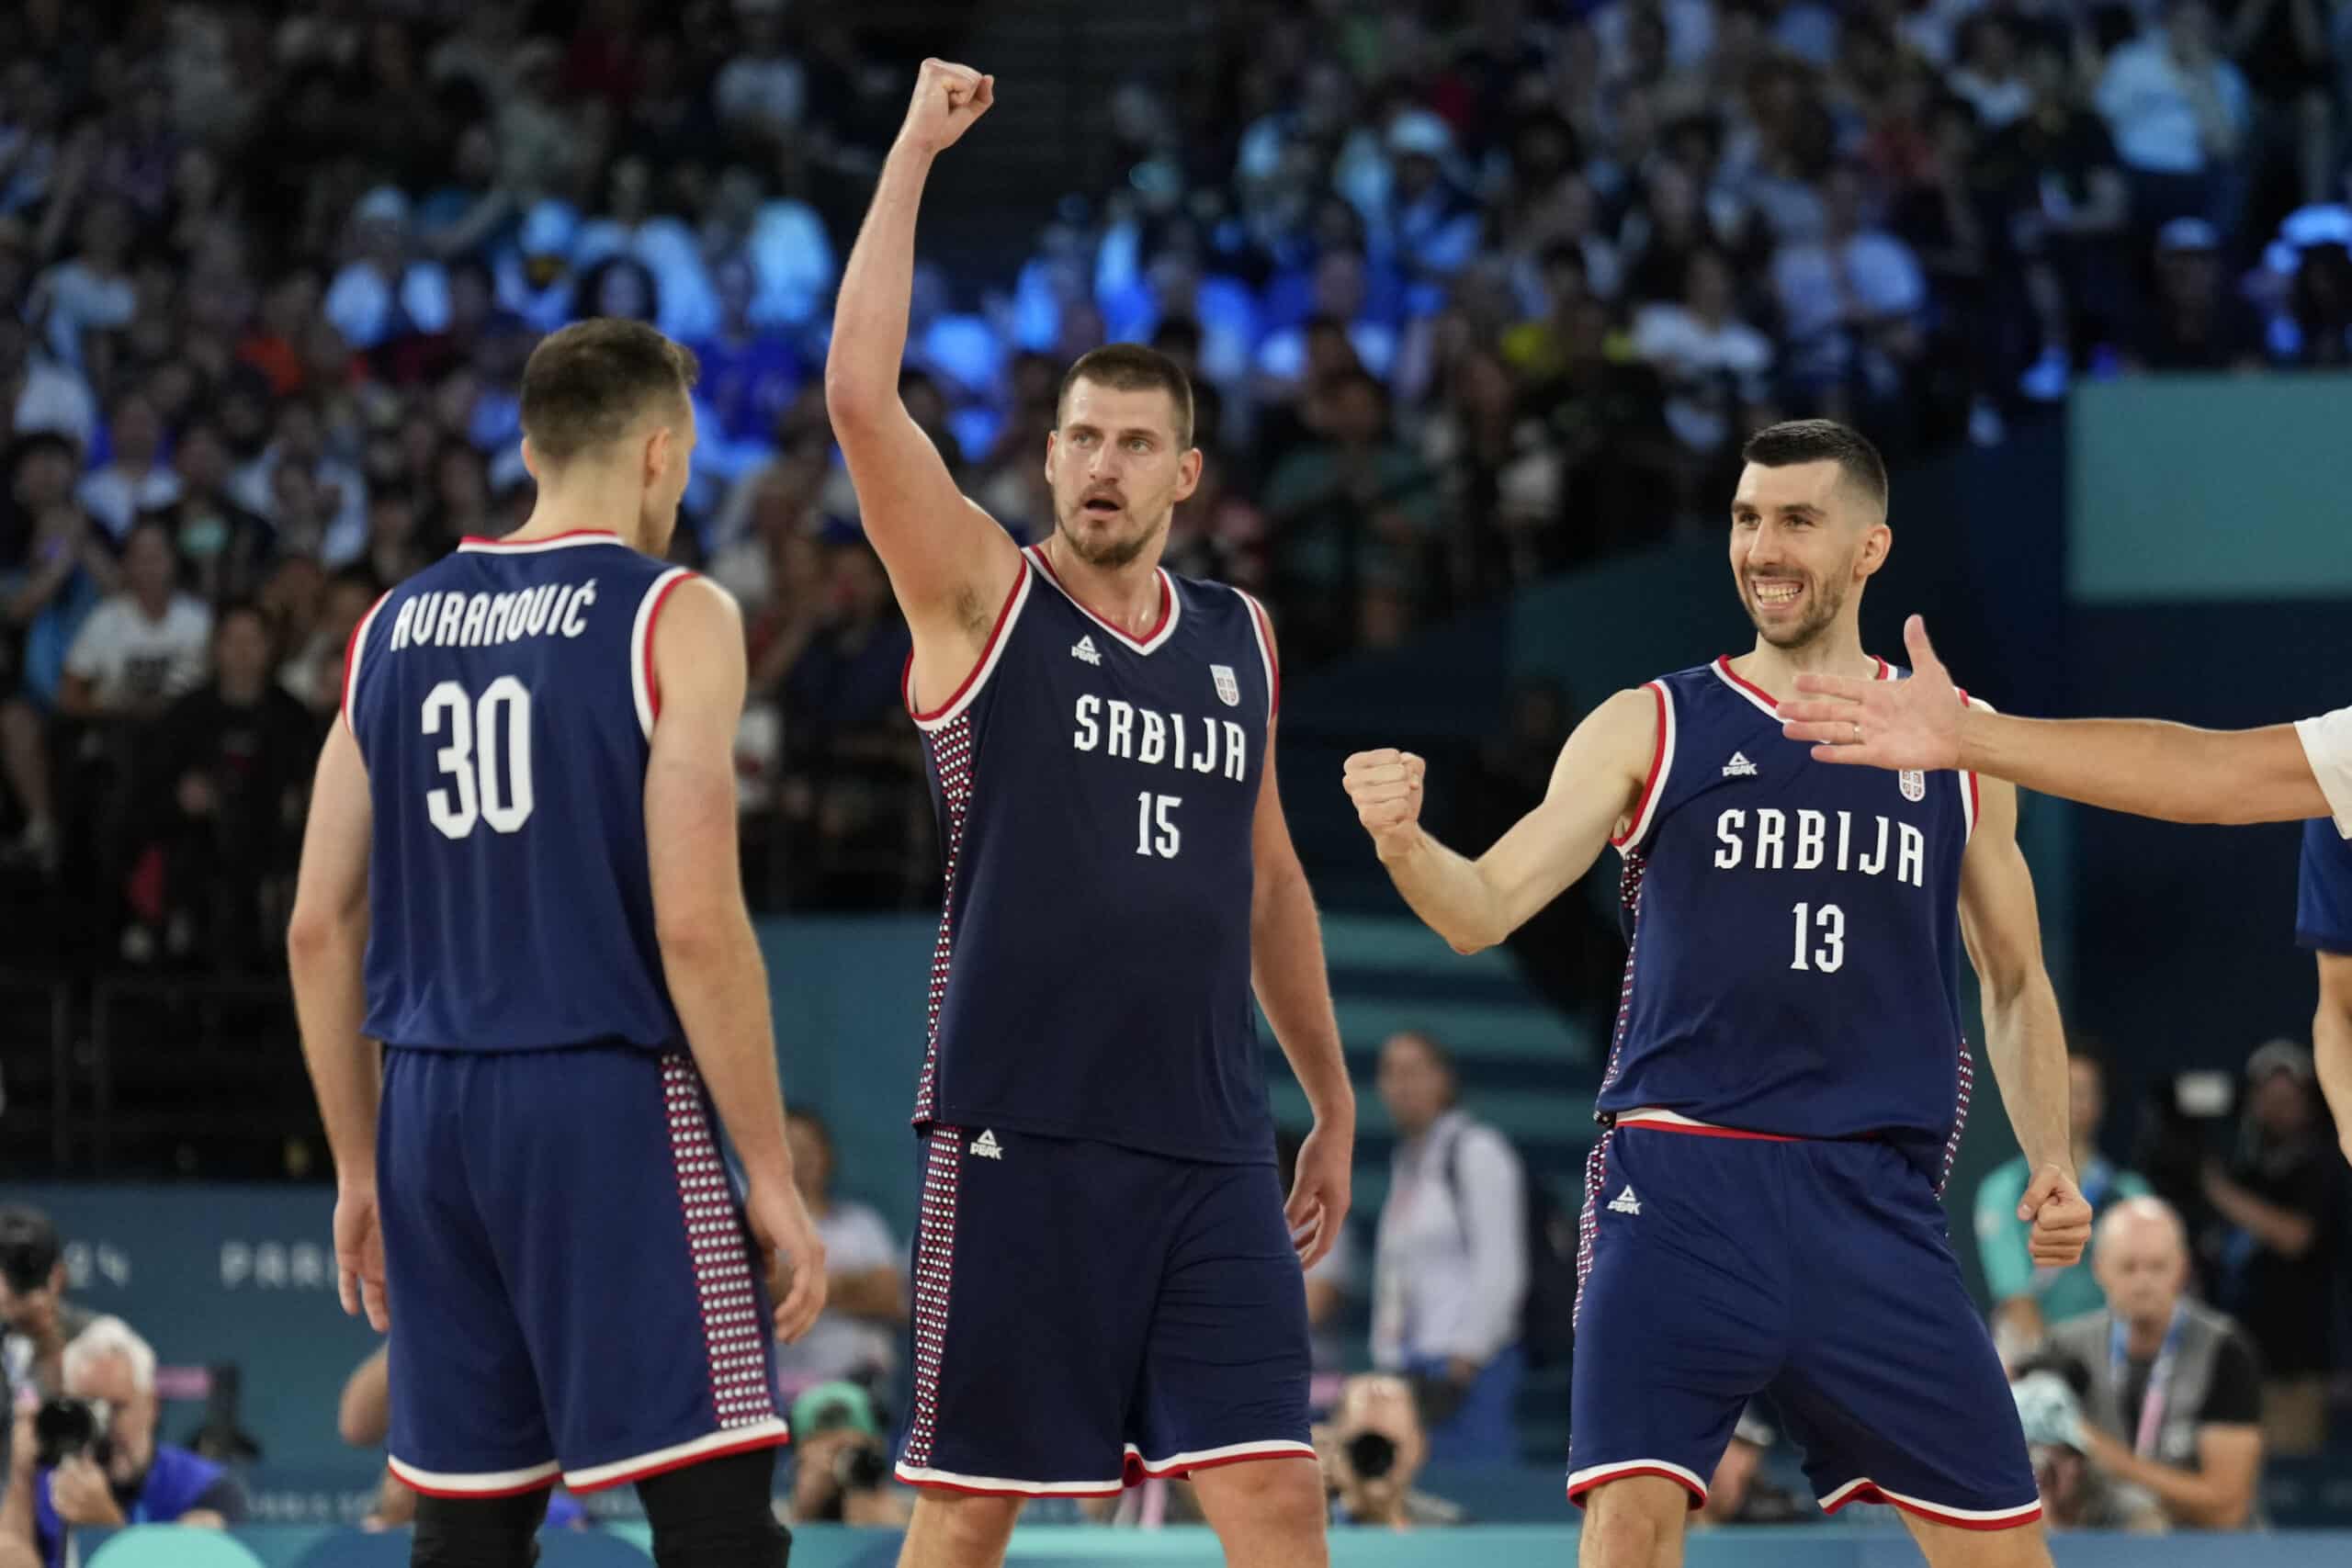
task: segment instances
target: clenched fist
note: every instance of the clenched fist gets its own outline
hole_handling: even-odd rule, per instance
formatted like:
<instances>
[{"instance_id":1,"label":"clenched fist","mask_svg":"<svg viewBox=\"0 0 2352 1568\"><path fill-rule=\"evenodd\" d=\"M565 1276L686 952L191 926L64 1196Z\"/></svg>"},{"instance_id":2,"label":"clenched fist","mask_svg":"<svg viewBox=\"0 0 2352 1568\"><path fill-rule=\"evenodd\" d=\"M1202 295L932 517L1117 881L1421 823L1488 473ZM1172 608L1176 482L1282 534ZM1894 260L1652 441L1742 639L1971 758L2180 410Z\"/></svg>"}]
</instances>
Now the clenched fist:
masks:
<instances>
[{"instance_id":1,"label":"clenched fist","mask_svg":"<svg viewBox=\"0 0 2352 1568\"><path fill-rule=\"evenodd\" d=\"M952 146L993 103L993 78L962 65L929 57L922 62L900 137L928 152L936 152Z\"/></svg>"},{"instance_id":2,"label":"clenched fist","mask_svg":"<svg viewBox=\"0 0 2352 1568\"><path fill-rule=\"evenodd\" d=\"M1419 834L1418 818L1421 807L1426 763L1420 756L1390 748L1353 753L1345 761L1342 782L1362 822L1384 857L1409 847Z\"/></svg>"}]
</instances>

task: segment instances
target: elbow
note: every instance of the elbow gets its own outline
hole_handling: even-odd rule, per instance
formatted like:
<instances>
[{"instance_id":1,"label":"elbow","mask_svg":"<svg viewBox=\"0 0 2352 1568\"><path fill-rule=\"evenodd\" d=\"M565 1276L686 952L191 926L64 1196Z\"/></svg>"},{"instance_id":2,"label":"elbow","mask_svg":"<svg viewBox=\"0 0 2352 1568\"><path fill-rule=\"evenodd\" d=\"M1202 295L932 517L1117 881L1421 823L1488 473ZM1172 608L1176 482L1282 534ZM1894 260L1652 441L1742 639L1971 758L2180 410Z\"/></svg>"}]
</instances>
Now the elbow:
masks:
<instances>
[{"instance_id":1,"label":"elbow","mask_svg":"<svg viewBox=\"0 0 2352 1568\"><path fill-rule=\"evenodd\" d=\"M704 968L718 961L737 943L741 932L741 917L722 908L698 908L656 917L656 942L666 968L673 970Z\"/></svg>"},{"instance_id":2,"label":"elbow","mask_svg":"<svg viewBox=\"0 0 2352 1568\"><path fill-rule=\"evenodd\" d=\"M877 374L871 368L853 364L861 356L854 351L842 352L838 340L827 361L824 375L826 407L837 434L875 424L898 400L895 367L888 374Z\"/></svg>"},{"instance_id":3,"label":"elbow","mask_svg":"<svg viewBox=\"0 0 2352 1568\"><path fill-rule=\"evenodd\" d=\"M288 924L286 939L289 966L298 973L313 967L338 948L351 929L351 922L334 911L299 902Z\"/></svg>"}]
</instances>

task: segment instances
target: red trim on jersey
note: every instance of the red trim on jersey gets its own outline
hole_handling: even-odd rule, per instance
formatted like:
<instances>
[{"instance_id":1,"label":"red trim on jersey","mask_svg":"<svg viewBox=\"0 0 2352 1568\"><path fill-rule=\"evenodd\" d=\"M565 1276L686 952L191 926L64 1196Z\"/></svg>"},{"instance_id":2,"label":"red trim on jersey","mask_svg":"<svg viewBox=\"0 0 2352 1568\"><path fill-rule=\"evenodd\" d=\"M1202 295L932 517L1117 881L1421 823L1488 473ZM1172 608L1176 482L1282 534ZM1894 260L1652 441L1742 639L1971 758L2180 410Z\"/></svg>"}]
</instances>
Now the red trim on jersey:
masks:
<instances>
[{"instance_id":1,"label":"red trim on jersey","mask_svg":"<svg viewBox=\"0 0 2352 1568\"><path fill-rule=\"evenodd\" d=\"M650 708L657 720L660 715L661 698L655 669L654 652L659 615L669 595L681 584L694 580L698 574L689 571L684 575L673 578L661 588L647 616L643 652L644 676Z\"/></svg>"},{"instance_id":2,"label":"red trim on jersey","mask_svg":"<svg viewBox=\"0 0 2352 1568\"><path fill-rule=\"evenodd\" d=\"M1628 1115L1616 1119L1614 1125L1619 1128L1635 1127L1689 1135L1753 1141L1794 1142L1807 1141L1800 1136L1772 1134L1716 1126L1699 1126Z\"/></svg>"},{"instance_id":3,"label":"red trim on jersey","mask_svg":"<svg viewBox=\"0 0 2352 1568\"><path fill-rule=\"evenodd\" d=\"M1824 1506L1824 1514L1834 1515L1849 1504L1857 1501L1889 1506L1930 1520L1961 1529L1983 1531L1996 1531L2020 1528L2042 1518L2042 1510L2039 1503L2026 1511L1992 1519L1970 1517L1894 1497L1883 1492L1874 1482L1866 1481L1833 1504Z\"/></svg>"},{"instance_id":4,"label":"red trim on jersey","mask_svg":"<svg viewBox=\"0 0 2352 1568\"><path fill-rule=\"evenodd\" d=\"M988 637L966 677L944 702L928 712L917 710L910 683L914 656L911 648L902 669L901 688L903 704L918 722L934 721L954 708L987 668L999 638L1002 636L1012 609L1017 601L1029 567L1024 551L1021 570L1004 599Z\"/></svg>"},{"instance_id":5,"label":"red trim on jersey","mask_svg":"<svg viewBox=\"0 0 2352 1568\"><path fill-rule=\"evenodd\" d=\"M1041 544L1034 552L1038 564L1051 580L1091 616L1116 635L1137 646L1148 643L1166 627L1172 605L1172 592L1169 580L1163 569L1155 569L1161 591L1159 615L1149 629L1139 636L1127 633L1111 618L1102 614L1069 589L1053 568Z\"/></svg>"},{"instance_id":6,"label":"red trim on jersey","mask_svg":"<svg viewBox=\"0 0 2352 1568\"><path fill-rule=\"evenodd\" d=\"M352 725L350 708L355 694L353 686L354 655L363 633L369 627L377 612L391 592L388 588L357 621L347 637L341 680L342 699L339 705L340 714L347 728Z\"/></svg>"},{"instance_id":7,"label":"red trim on jersey","mask_svg":"<svg viewBox=\"0 0 2352 1568\"><path fill-rule=\"evenodd\" d=\"M1654 697L1657 728L1652 762L1642 792L1629 818L1625 836L1611 836L1611 843L1621 848L1629 841L1641 824L1653 793L1657 786L1666 760L1668 733L1668 699L1662 685L1654 682L1646 686Z\"/></svg>"},{"instance_id":8,"label":"red trim on jersey","mask_svg":"<svg viewBox=\"0 0 2352 1568\"><path fill-rule=\"evenodd\" d=\"M1636 1476L1657 1476L1674 1481L1690 1494L1693 1499L1692 1507L1703 1506L1707 1499L1706 1490L1693 1485L1687 1477L1661 1466L1637 1465L1594 1477L1580 1484L1567 1488L1567 1499L1582 1507L1585 1495L1604 1484Z\"/></svg>"},{"instance_id":9,"label":"red trim on jersey","mask_svg":"<svg viewBox=\"0 0 2352 1568\"><path fill-rule=\"evenodd\" d=\"M1718 657L1716 667L1723 675L1737 686L1773 709L1778 707L1778 700L1770 694L1740 675L1731 667L1730 655Z\"/></svg>"},{"instance_id":10,"label":"red trim on jersey","mask_svg":"<svg viewBox=\"0 0 2352 1568\"><path fill-rule=\"evenodd\" d=\"M790 1442L789 1432L763 1434L735 1444L727 1445L630 1471L587 1484L570 1484L574 1495L587 1495L608 1490L615 1486L641 1481L710 1461L763 1449L786 1446Z\"/></svg>"},{"instance_id":11,"label":"red trim on jersey","mask_svg":"<svg viewBox=\"0 0 2352 1568\"><path fill-rule=\"evenodd\" d=\"M1981 815L1981 799L1978 776L1974 772L1969 772L1964 774L1969 793L1972 828L1976 818Z\"/></svg>"},{"instance_id":12,"label":"red trim on jersey","mask_svg":"<svg viewBox=\"0 0 2352 1568\"><path fill-rule=\"evenodd\" d=\"M1270 718L1279 713L1281 681L1279 660L1268 615L1254 596L1244 594L1245 600L1252 613L1273 682L1270 708Z\"/></svg>"},{"instance_id":13,"label":"red trim on jersey","mask_svg":"<svg viewBox=\"0 0 2352 1568\"><path fill-rule=\"evenodd\" d=\"M459 545L480 548L498 549L512 548L524 548L558 540L582 537L608 538L618 542L619 536L616 531L605 529L573 529L526 539L500 538L474 536L461 536Z\"/></svg>"}]
</instances>

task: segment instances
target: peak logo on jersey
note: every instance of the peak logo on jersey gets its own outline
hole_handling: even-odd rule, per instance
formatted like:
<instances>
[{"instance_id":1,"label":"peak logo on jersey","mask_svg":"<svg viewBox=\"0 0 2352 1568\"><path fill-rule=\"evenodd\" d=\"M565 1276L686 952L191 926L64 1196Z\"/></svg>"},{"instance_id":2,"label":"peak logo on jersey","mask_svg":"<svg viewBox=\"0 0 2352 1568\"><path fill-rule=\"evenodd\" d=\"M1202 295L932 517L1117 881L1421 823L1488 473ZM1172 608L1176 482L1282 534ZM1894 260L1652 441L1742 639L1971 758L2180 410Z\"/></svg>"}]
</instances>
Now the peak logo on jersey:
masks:
<instances>
[{"instance_id":1,"label":"peak logo on jersey","mask_svg":"<svg viewBox=\"0 0 2352 1568\"><path fill-rule=\"evenodd\" d=\"M1240 697L1237 675L1233 667L1224 664L1211 664L1211 671L1215 690L1221 700L1228 706L1239 706Z\"/></svg>"},{"instance_id":2,"label":"peak logo on jersey","mask_svg":"<svg viewBox=\"0 0 2352 1568\"><path fill-rule=\"evenodd\" d=\"M1906 800L1917 802L1923 799L1926 788L1924 772L1913 770L1900 771L1898 780L1900 792Z\"/></svg>"},{"instance_id":3,"label":"peak logo on jersey","mask_svg":"<svg viewBox=\"0 0 2352 1568\"><path fill-rule=\"evenodd\" d=\"M1101 657L1090 635L1085 635L1070 649L1072 657L1091 665L1100 667Z\"/></svg>"},{"instance_id":4,"label":"peak logo on jersey","mask_svg":"<svg viewBox=\"0 0 2352 1568\"><path fill-rule=\"evenodd\" d=\"M1758 771L1755 764L1741 752L1736 751L1723 768L1722 774L1725 777L1758 777Z\"/></svg>"},{"instance_id":5,"label":"peak logo on jersey","mask_svg":"<svg viewBox=\"0 0 2352 1568\"><path fill-rule=\"evenodd\" d=\"M970 1152L977 1156L1000 1161L1002 1156L1002 1146L996 1138L992 1131L985 1129L974 1139L970 1146Z\"/></svg>"},{"instance_id":6,"label":"peak logo on jersey","mask_svg":"<svg viewBox=\"0 0 2352 1568\"><path fill-rule=\"evenodd\" d=\"M1629 1185L1609 1202L1607 1207L1610 1212L1637 1216L1641 1212L1641 1206L1634 1190Z\"/></svg>"}]
</instances>

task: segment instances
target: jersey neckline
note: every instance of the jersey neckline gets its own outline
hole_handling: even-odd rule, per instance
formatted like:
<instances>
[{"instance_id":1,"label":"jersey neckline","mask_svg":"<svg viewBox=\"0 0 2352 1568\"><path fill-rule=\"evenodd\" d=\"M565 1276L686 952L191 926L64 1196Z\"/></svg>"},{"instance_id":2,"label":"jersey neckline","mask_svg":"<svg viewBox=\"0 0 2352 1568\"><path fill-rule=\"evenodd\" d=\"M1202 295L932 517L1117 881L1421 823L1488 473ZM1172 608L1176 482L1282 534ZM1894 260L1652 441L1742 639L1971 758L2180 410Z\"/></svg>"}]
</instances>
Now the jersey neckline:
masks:
<instances>
[{"instance_id":1,"label":"jersey neckline","mask_svg":"<svg viewBox=\"0 0 2352 1568\"><path fill-rule=\"evenodd\" d=\"M1086 616L1131 650L1147 656L1165 645L1173 632L1181 615L1181 600L1164 566L1154 569L1161 589L1160 616L1150 632L1141 638L1132 636L1091 609L1061 581L1040 545L1029 547L1023 552L1035 561L1041 575Z\"/></svg>"},{"instance_id":2,"label":"jersey neckline","mask_svg":"<svg viewBox=\"0 0 2352 1568\"><path fill-rule=\"evenodd\" d=\"M1710 667L1721 680L1767 714L1777 716L1779 701L1761 688L1747 681L1732 669L1729 655L1721 655ZM1892 678L1892 668L1884 659L1873 656L1877 667L1874 679L1883 681Z\"/></svg>"},{"instance_id":3,"label":"jersey neckline","mask_svg":"<svg viewBox=\"0 0 2352 1568\"><path fill-rule=\"evenodd\" d=\"M526 540L498 539L475 536L462 536L458 547L458 551L505 554L533 553L547 550L600 544L620 545L623 541L613 530L571 530Z\"/></svg>"}]
</instances>

